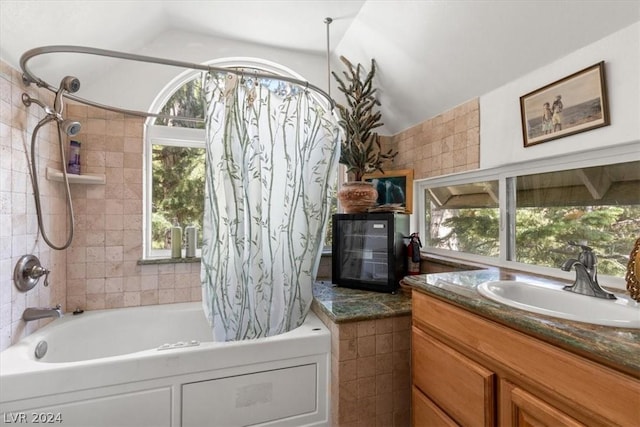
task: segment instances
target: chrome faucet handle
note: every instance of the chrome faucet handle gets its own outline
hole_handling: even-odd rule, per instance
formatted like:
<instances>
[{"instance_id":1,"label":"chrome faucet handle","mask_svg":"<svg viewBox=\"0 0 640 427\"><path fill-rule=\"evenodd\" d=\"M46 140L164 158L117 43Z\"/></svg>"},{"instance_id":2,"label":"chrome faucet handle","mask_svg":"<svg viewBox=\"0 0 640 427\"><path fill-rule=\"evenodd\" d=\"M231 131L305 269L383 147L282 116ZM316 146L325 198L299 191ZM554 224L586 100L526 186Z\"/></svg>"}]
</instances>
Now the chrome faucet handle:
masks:
<instances>
[{"instance_id":1,"label":"chrome faucet handle","mask_svg":"<svg viewBox=\"0 0 640 427\"><path fill-rule=\"evenodd\" d=\"M29 277L34 278L32 279L37 279L44 275L45 277L44 282L44 286L48 288L49 282L49 278L50 270L47 269L38 265L34 265L28 273Z\"/></svg>"},{"instance_id":2,"label":"chrome faucet handle","mask_svg":"<svg viewBox=\"0 0 640 427\"><path fill-rule=\"evenodd\" d=\"M568 245L578 247L581 249L581 253L579 255L578 259L588 270L593 270L597 264L597 258L591 247L577 243L573 241L567 241Z\"/></svg>"},{"instance_id":3,"label":"chrome faucet handle","mask_svg":"<svg viewBox=\"0 0 640 427\"><path fill-rule=\"evenodd\" d=\"M49 275L50 271L42 266L39 259L33 255L23 255L16 264L13 277L14 283L18 290L25 293L35 287L41 277L45 276L44 286L49 286Z\"/></svg>"},{"instance_id":4,"label":"chrome faucet handle","mask_svg":"<svg viewBox=\"0 0 640 427\"><path fill-rule=\"evenodd\" d=\"M597 263L597 258L594 252L590 250L589 251L585 251L579 254L579 261L589 269L592 270L596 267Z\"/></svg>"}]
</instances>

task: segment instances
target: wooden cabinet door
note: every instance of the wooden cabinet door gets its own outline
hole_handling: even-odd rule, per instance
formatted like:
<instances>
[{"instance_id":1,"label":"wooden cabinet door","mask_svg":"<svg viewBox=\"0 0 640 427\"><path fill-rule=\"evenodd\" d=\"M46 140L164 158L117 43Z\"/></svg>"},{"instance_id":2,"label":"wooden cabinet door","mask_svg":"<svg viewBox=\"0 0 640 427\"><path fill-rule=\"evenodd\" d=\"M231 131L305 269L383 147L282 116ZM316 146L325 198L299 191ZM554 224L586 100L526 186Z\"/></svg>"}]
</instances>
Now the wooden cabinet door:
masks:
<instances>
[{"instance_id":1,"label":"wooden cabinet door","mask_svg":"<svg viewBox=\"0 0 640 427\"><path fill-rule=\"evenodd\" d=\"M501 426L528 427L578 427L584 425L556 408L550 404L505 380L501 380L501 400L500 402Z\"/></svg>"},{"instance_id":2,"label":"wooden cabinet door","mask_svg":"<svg viewBox=\"0 0 640 427\"><path fill-rule=\"evenodd\" d=\"M434 403L415 387L412 387L412 427L456 427L459 425L454 421Z\"/></svg>"},{"instance_id":3,"label":"wooden cabinet door","mask_svg":"<svg viewBox=\"0 0 640 427\"><path fill-rule=\"evenodd\" d=\"M412 336L412 354L413 384L457 422L465 426L474 427L493 426L495 421L495 374L453 349L423 332L414 326Z\"/></svg>"},{"instance_id":4,"label":"wooden cabinet door","mask_svg":"<svg viewBox=\"0 0 640 427\"><path fill-rule=\"evenodd\" d=\"M435 337L443 337L462 354L472 359L480 357L487 369L497 372L505 379L518 383L523 390L533 391L556 408L590 426L640 426L640 381L637 373L629 375L612 369L548 343L479 316L446 302L414 290L412 296L413 324ZM451 376L458 376L455 363L450 372ZM441 408L445 408L438 400L432 398Z\"/></svg>"}]
</instances>

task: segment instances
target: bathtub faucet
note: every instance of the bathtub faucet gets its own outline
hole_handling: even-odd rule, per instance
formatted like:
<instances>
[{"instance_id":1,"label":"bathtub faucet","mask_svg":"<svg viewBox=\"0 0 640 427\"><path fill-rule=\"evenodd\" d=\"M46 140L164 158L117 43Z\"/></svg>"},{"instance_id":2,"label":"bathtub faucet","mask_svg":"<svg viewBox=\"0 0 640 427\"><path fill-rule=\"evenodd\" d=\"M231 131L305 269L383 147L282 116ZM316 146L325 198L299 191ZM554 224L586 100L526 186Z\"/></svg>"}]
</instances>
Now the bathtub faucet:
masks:
<instances>
[{"instance_id":1,"label":"bathtub faucet","mask_svg":"<svg viewBox=\"0 0 640 427\"><path fill-rule=\"evenodd\" d=\"M59 318L63 316L60 303L53 308L27 308L23 313L22 319L26 322L46 318Z\"/></svg>"}]
</instances>

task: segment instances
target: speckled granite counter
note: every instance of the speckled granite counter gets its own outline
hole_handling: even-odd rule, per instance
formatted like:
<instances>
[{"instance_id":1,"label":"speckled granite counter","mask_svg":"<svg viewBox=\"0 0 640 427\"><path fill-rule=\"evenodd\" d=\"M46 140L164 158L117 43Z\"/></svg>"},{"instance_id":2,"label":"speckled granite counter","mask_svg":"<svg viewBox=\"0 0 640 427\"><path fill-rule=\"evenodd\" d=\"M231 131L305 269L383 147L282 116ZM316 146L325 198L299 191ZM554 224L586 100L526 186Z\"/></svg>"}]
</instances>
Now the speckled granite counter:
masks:
<instances>
[{"instance_id":1,"label":"speckled granite counter","mask_svg":"<svg viewBox=\"0 0 640 427\"><path fill-rule=\"evenodd\" d=\"M402 282L414 289L440 298L479 315L561 347L595 361L640 378L640 330L594 325L555 318L512 308L485 298L477 292L476 287L483 282L493 280L517 280L558 283L558 281L504 269L488 268L490 269L432 274L405 277Z\"/></svg>"},{"instance_id":2,"label":"speckled granite counter","mask_svg":"<svg viewBox=\"0 0 640 427\"><path fill-rule=\"evenodd\" d=\"M313 303L314 309L318 309L325 314L335 323L343 323L356 321L377 319L411 314L411 298L399 290L397 294L382 293L334 286L330 281L317 281L313 287L314 299Z\"/></svg>"}]
</instances>

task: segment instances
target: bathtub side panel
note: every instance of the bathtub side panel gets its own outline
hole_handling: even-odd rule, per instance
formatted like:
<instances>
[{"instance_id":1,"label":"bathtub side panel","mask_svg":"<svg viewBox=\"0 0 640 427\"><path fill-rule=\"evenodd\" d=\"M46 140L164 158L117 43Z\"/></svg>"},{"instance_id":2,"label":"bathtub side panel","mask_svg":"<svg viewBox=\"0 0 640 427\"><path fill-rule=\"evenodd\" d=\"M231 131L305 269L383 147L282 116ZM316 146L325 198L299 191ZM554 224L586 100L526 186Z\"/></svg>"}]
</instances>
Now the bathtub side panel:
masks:
<instances>
[{"instance_id":1,"label":"bathtub side panel","mask_svg":"<svg viewBox=\"0 0 640 427\"><path fill-rule=\"evenodd\" d=\"M171 427L171 387L165 387L158 389L133 392L90 399L84 399L64 404L53 403L47 406L4 412L0 425L18 424L22 426L55 424L67 427L87 427L89 419L91 427L138 427L142 426Z\"/></svg>"},{"instance_id":2,"label":"bathtub side panel","mask_svg":"<svg viewBox=\"0 0 640 427\"><path fill-rule=\"evenodd\" d=\"M315 364L304 365L194 383L183 385L182 427L199 427L205 425L251 425L289 418L315 412L317 407L316 378L317 368Z\"/></svg>"}]
</instances>

